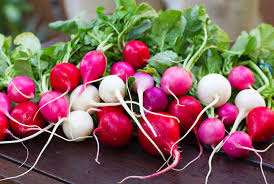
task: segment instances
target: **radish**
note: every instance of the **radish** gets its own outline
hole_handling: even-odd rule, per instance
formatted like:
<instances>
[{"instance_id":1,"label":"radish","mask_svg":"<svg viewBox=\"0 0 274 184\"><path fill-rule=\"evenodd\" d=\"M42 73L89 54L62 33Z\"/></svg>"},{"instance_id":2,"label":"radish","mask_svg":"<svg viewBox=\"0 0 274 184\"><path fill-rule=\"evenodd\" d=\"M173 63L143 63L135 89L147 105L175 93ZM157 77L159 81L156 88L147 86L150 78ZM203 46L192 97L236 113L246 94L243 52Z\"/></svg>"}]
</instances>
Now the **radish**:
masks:
<instances>
[{"instance_id":1,"label":"radish","mask_svg":"<svg viewBox=\"0 0 274 184\"><path fill-rule=\"evenodd\" d=\"M188 92L192 85L193 80L191 75L190 72L183 68L178 66L175 66L168 68L164 73L161 80L161 87L165 92L167 95L180 96L181 96Z\"/></svg>"},{"instance_id":2,"label":"radish","mask_svg":"<svg viewBox=\"0 0 274 184\"><path fill-rule=\"evenodd\" d=\"M63 122L62 126L64 134L71 140L73 139L80 138L76 140L77 142L85 140L85 138L81 138L82 137L89 136L92 132L94 128L94 125L93 120L89 114L89 113L79 110L78 111L74 111L70 113L67 119Z\"/></svg>"},{"instance_id":3,"label":"radish","mask_svg":"<svg viewBox=\"0 0 274 184\"><path fill-rule=\"evenodd\" d=\"M152 136L153 134L151 130L148 126L146 122L143 120L141 121L141 125L148 134L155 142L160 148L163 153L167 155L171 154L174 158L174 160L172 164L166 168L156 173L146 176L130 176L123 179L120 183L124 182L125 180L133 178L142 179L146 179L154 177L164 173L173 168L177 166L180 160L180 154L177 148L177 146L172 146L180 137L180 131L178 123L174 118L166 117L160 117L157 115L152 114L148 114L146 118L150 121L158 136L156 137ZM151 143L139 128L138 130L138 138L140 143L144 150L153 155L158 155L158 154L157 150L153 147ZM164 113L161 114L165 115L169 115L170 114Z\"/></svg>"},{"instance_id":4,"label":"radish","mask_svg":"<svg viewBox=\"0 0 274 184\"><path fill-rule=\"evenodd\" d=\"M261 106L266 106L265 102L263 98L256 90L252 89L247 89L240 91L237 95L235 99L235 104L239 111L239 113L235 121L229 134L229 135L235 132L236 132L237 129L242 120L244 119L253 108ZM221 141L213 150L209 158L209 169L208 173L206 177L206 183L207 183L209 175L210 175L212 167L211 164L214 154L220 150L224 144L224 141Z\"/></svg>"},{"instance_id":5,"label":"radish","mask_svg":"<svg viewBox=\"0 0 274 184\"><path fill-rule=\"evenodd\" d=\"M70 63L61 63L54 66L50 73L50 83L53 89L54 89L59 92L63 93L67 93L75 88L76 88L80 81L80 73L76 66Z\"/></svg>"},{"instance_id":6,"label":"radish","mask_svg":"<svg viewBox=\"0 0 274 184\"><path fill-rule=\"evenodd\" d=\"M35 97L35 85L33 81L27 77L25 76L18 76L11 80L8 86L7 91L9 98L16 103L19 103L27 101Z\"/></svg>"},{"instance_id":7,"label":"radish","mask_svg":"<svg viewBox=\"0 0 274 184\"><path fill-rule=\"evenodd\" d=\"M9 128L9 122L5 115L4 115L0 113L0 131L1 129L0 134L0 141L4 141L7 137L8 133L7 131Z\"/></svg>"},{"instance_id":8,"label":"radish","mask_svg":"<svg viewBox=\"0 0 274 184\"><path fill-rule=\"evenodd\" d=\"M235 132L226 136L224 140L225 142L223 146L223 149L225 153L229 156L233 158L241 158L246 156L249 154L250 150L253 151L259 157L260 161L260 167L264 180L266 184L268 183L265 176L262 166L262 158L258 152L253 148L252 143L251 137L246 133L242 131L239 131ZM266 149L267 150L269 147ZM260 151L263 152L265 151Z\"/></svg>"},{"instance_id":9,"label":"radish","mask_svg":"<svg viewBox=\"0 0 274 184\"><path fill-rule=\"evenodd\" d=\"M255 81L255 80L254 76L252 72L248 67L242 66L235 66L230 72L228 78L231 85L231 86L237 90L243 90L252 87Z\"/></svg>"},{"instance_id":10,"label":"radish","mask_svg":"<svg viewBox=\"0 0 274 184\"><path fill-rule=\"evenodd\" d=\"M202 110L202 107L198 100L197 101L194 97L188 96L183 96L178 99L178 103L175 99L169 104L167 112L172 115L178 118L180 121L179 125L181 134L182 134L186 133L193 124L195 121L197 117ZM202 146L199 139L197 130L202 120L202 115L193 129L194 134L195 134L200 151L199 155L190 162L184 166L185 167L179 170L181 170L185 169L187 167L192 163L198 159L199 159L202 154L203 150Z\"/></svg>"},{"instance_id":11,"label":"radish","mask_svg":"<svg viewBox=\"0 0 274 184\"><path fill-rule=\"evenodd\" d=\"M236 119L238 115L238 109L233 104L227 103L222 106L218 108L217 113L219 116L219 117L225 125L229 126L233 124Z\"/></svg>"},{"instance_id":12,"label":"radish","mask_svg":"<svg viewBox=\"0 0 274 184\"><path fill-rule=\"evenodd\" d=\"M38 109L38 105L32 102L23 102L14 107L10 114L13 118L25 125L35 125L41 128L43 128L45 125L45 121L41 114L42 113L38 113L34 119L34 117ZM37 132L38 131L27 131L28 127L23 126L17 123L12 120L10 120L10 125L12 129L15 134L21 137L26 137L31 135Z\"/></svg>"},{"instance_id":13,"label":"radish","mask_svg":"<svg viewBox=\"0 0 274 184\"><path fill-rule=\"evenodd\" d=\"M79 96L83 91L87 84L101 77L105 72L107 63L107 59L103 53L103 52L95 50L88 52L81 60L79 69L83 80L83 84L82 87L79 92Z\"/></svg>"},{"instance_id":14,"label":"radish","mask_svg":"<svg viewBox=\"0 0 274 184\"><path fill-rule=\"evenodd\" d=\"M116 75L121 78L124 82L125 84L127 80L130 76L133 76L135 72L133 67L127 62L118 62L116 63L112 66L110 71L110 75Z\"/></svg>"},{"instance_id":15,"label":"radish","mask_svg":"<svg viewBox=\"0 0 274 184\"><path fill-rule=\"evenodd\" d=\"M145 67L147 63L147 61L150 57L150 53L148 48L143 42L136 40L132 40L127 43L123 50L123 60L131 65L136 69L140 69Z\"/></svg>"},{"instance_id":16,"label":"radish","mask_svg":"<svg viewBox=\"0 0 274 184\"><path fill-rule=\"evenodd\" d=\"M221 120L220 120L216 118L208 118L202 122L198 130L199 137L202 143L208 146L213 146L217 145L220 141L222 141L225 135L225 129L224 125Z\"/></svg>"},{"instance_id":17,"label":"radish","mask_svg":"<svg viewBox=\"0 0 274 184\"><path fill-rule=\"evenodd\" d=\"M144 112L143 105L143 95L144 91L148 89L153 87L154 85L154 81L153 77L146 73L142 72L138 72L133 75L133 76L135 79L135 81L133 85L133 91L138 94L139 102L139 106L141 115L144 120L148 125L152 131L155 137L157 137L157 135L149 121L147 119Z\"/></svg>"},{"instance_id":18,"label":"radish","mask_svg":"<svg viewBox=\"0 0 274 184\"><path fill-rule=\"evenodd\" d=\"M98 164L99 163L98 159L99 155L99 143L97 139L96 133L102 143L111 147L122 147L129 143L131 139L133 136L133 126L130 120L127 116L122 113L118 112L108 112L100 118L99 124L97 128L93 131L93 134L97 142L97 155L95 160Z\"/></svg>"},{"instance_id":19,"label":"radish","mask_svg":"<svg viewBox=\"0 0 274 184\"><path fill-rule=\"evenodd\" d=\"M273 135L274 137L274 111L266 107L257 107L252 110L249 113L246 119L246 125L247 131L253 141L258 142L263 142L268 140L272 138Z\"/></svg>"},{"instance_id":20,"label":"radish","mask_svg":"<svg viewBox=\"0 0 274 184\"><path fill-rule=\"evenodd\" d=\"M125 97L125 85L122 79L115 75L110 75L106 77L105 77L100 84L99 89L99 94L101 98L104 102L109 102L104 106L110 106L110 105L115 103L116 102L120 102L123 107L130 116L134 121L140 129L149 140L152 144L158 151L163 158L165 160L166 160L163 154L156 144L155 143L148 135L145 131L140 124L138 120L134 115L133 113L126 104L123 98Z\"/></svg>"},{"instance_id":21,"label":"radish","mask_svg":"<svg viewBox=\"0 0 274 184\"><path fill-rule=\"evenodd\" d=\"M103 116L107 113L111 112L115 112L124 113L124 109L120 106L107 106L100 108L99 111L96 112L96 116L98 121L99 122Z\"/></svg>"},{"instance_id":22,"label":"radish","mask_svg":"<svg viewBox=\"0 0 274 184\"><path fill-rule=\"evenodd\" d=\"M80 85L72 91L70 98L70 103L72 107L73 110L79 110L86 111L91 108L95 108L95 103L99 103L100 101L100 97L97 88L91 85L87 86L81 94L79 95L80 90L83 88L83 85ZM95 112L93 111L89 111L90 114L92 114Z\"/></svg>"},{"instance_id":23,"label":"radish","mask_svg":"<svg viewBox=\"0 0 274 184\"><path fill-rule=\"evenodd\" d=\"M21 123L12 117L9 112L10 112L11 108L12 108L12 104L8 96L5 94L1 92L0 93L0 113L4 114L7 117L11 120L22 126L29 127L39 127L35 125L26 125L22 123Z\"/></svg>"},{"instance_id":24,"label":"radish","mask_svg":"<svg viewBox=\"0 0 274 184\"><path fill-rule=\"evenodd\" d=\"M144 108L145 108L150 111L159 112L164 112L166 109L168 105L168 99L166 95L162 89L158 87L151 87L153 88L146 89L143 95L143 104Z\"/></svg>"}]
</instances>

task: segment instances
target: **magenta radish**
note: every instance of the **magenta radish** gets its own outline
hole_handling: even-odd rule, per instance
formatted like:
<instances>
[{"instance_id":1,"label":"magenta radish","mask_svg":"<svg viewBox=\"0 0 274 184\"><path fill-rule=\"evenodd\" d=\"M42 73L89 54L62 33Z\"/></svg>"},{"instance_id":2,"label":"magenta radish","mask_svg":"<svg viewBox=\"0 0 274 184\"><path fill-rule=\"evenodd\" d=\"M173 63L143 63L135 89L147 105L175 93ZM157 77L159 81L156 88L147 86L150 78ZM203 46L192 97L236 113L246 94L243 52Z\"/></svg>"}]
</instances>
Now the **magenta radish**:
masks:
<instances>
[{"instance_id":1,"label":"magenta radish","mask_svg":"<svg viewBox=\"0 0 274 184\"><path fill-rule=\"evenodd\" d=\"M150 53L148 48L143 42L136 40L132 40L127 43L123 50L123 60L131 65L136 69L140 69L146 66L147 62L147 61L150 57Z\"/></svg>"},{"instance_id":2,"label":"magenta radish","mask_svg":"<svg viewBox=\"0 0 274 184\"><path fill-rule=\"evenodd\" d=\"M33 81L27 77L25 76L18 76L11 80L8 86L7 92L9 97L13 102L18 103L24 102L34 98L35 94L35 85Z\"/></svg>"},{"instance_id":3,"label":"magenta radish","mask_svg":"<svg viewBox=\"0 0 274 184\"><path fill-rule=\"evenodd\" d=\"M266 107L256 107L249 112L247 117L246 120L246 125L247 131L251 138L253 142L263 142L268 140L272 138L273 135L274 137L274 111Z\"/></svg>"},{"instance_id":4,"label":"magenta radish","mask_svg":"<svg viewBox=\"0 0 274 184\"><path fill-rule=\"evenodd\" d=\"M222 141L225 135L225 129L224 125L221 120L220 120L216 118L208 118L202 122L198 130L199 137L202 143L208 146L213 146L217 145L220 141Z\"/></svg>"},{"instance_id":5,"label":"magenta radish","mask_svg":"<svg viewBox=\"0 0 274 184\"><path fill-rule=\"evenodd\" d=\"M176 141L180 138L180 131L178 123L174 118L166 117L162 117L158 115L149 114L148 113L147 118L151 123L158 136L154 137L152 132L145 121L143 120L141 121L141 125L147 133L155 142L159 147L164 154L169 155L171 154L173 156L174 160L172 164L164 169L156 173L146 176L131 176L127 177L120 182L121 183L126 180L134 178L141 179L146 179L154 177L164 173L173 168L177 166L180 160L180 154L177 148L177 146L173 146ZM138 131L138 138L141 145L145 151L153 155L159 155L158 151L155 149L151 143L139 128ZM170 114L164 113L161 114L165 115L169 115Z\"/></svg>"},{"instance_id":6,"label":"magenta radish","mask_svg":"<svg viewBox=\"0 0 274 184\"><path fill-rule=\"evenodd\" d=\"M121 78L124 82L125 84L128 78L134 75L135 71L133 67L127 62L118 62L116 63L112 66L110 71L110 75L116 75Z\"/></svg>"},{"instance_id":7,"label":"magenta radish","mask_svg":"<svg viewBox=\"0 0 274 184\"><path fill-rule=\"evenodd\" d=\"M158 151L165 161L165 158L163 154L156 144L155 143L148 135L145 131L140 124L138 120L133 113L129 108L125 102L123 98L125 97L125 92L126 88L124 83L122 79L115 75L110 75L106 77L105 77L100 84L99 89L99 94L102 100L108 103L104 106L109 106L112 104L110 103L120 102L123 107L125 110L130 116L134 121L140 129L149 140L152 144Z\"/></svg>"},{"instance_id":8,"label":"magenta radish","mask_svg":"<svg viewBox=\"0 0 274 184\"><path fill-rule=\"evenodd\" d=\"M169 95L181 96L188 92L192 85L193 80L191 75L190 72L183 68L178 66L175 66L168 68L164 73L161 80L161 87L165 92L168 96Z\"/></svg>"},{"instance_id":9,"label":"magenta radish","mask_svg":"<svg viewBox=\"0 0 274 184\"><path fill-rule=\"evenodd\" d=\"M228 78L230 83L232 87L238 90L243 90L252 87L255 81L255 80L254 76L252 72L248 67L242 66L235 66L230 72Z\"/></svg>"},{"instance_id":10,"label":"magenta radish","mask_svg":"<svg viewBox=\"0 0 274 184\"><path fill-rule=\"evenodd\" d=\"M148 125L151 129L155 137L157 136L156 132L154 131L152 126L147 119L144 112L143 103L143 97L144 91L148 89L153 87L154 85L154 81L153 77L146 73L142 72L138 72L134 74L133 77L135 77L135 81L133 85L133 91L138 94L139 102L139 106L141 115L144 120Z\"/></svg>"},{"instance_id":11,"label":"magenta radish","mask_svg":"<svg viewBox=\"0 0 274 184\"><path fill-rule=\"evenodd\" d=\"M123 110L122 106L107 106L100 108L99 111L96 112L96 117L98 121L99 122L103 116L107 113L112 112L125 113L124 108Z\"/></svg>"},{"instance_id":12,"label":"magenta radish","mask_svg":"<svg viewBox=\"0 0 274 184\"><path fill-rule=\"evenodd\" d=\"M108 112L101 117L98 127L94 130L93 134L97 142L98 149L97 150L96 162L99 163L98 159L99 155L99 143L97 139L96 134L98 135L100 142L101 142L106 145L112 147L122 147L129 143L131 139L133 136L133 126L130 120L127 116L122 113L118 112Z\"/></svg>"},{"instance_id":13,"label":"magenta radish","mask_svg":"<svg viewBox=\"0 0 274 184\"><path fill-rule=\"evenodd\" d=\"M262 158L258 152L256 152L261 150L255 150L253 147L251 137L246 133L242 131L237 131L228 135L224 138L224 142L223 149L225 153L229 156L233 158L242 158L248 155L250 151L252 151L259 157L260 161L260 167L265 183L268 184L262 166ZM267 150L269 147L266 149ZM265 151L260 151L263 152Z\"/></svg>"},{"instance_id":14,"label":"magenta radish","mask_svg":"<svg viewBox=\"0 0 274 184\"><path fill-rule=\"evenodd\" d=\"M85 89L87 83L97 79L101 77L105 72L107 63L107 59L103 53L99 51L95 50L89 52L82 58L79 69L83 80L83 85L79 93L80 94L84 91L84 87Z\"/></svg>"},{"instance_id":15,"label":"magenta radish","mask_svg":"<svg viewBox=\"0 0 274 184\"><path fill-rule=\"evenodd\" d=\"M50 83L53 89L54 89L59 92L63 93L68 92L76 88L80 81L80 73L76 66L70 63L62 63L55 65L53 69L51 70L50 75Z\"/></svg>"},{"instance_id":16,"label":"magenta radish","mask_svg":"<svg viewBox=\"0 0 274 184\"><path fill-rule=\"evenodd\" d=\"M4 141L7 137L8 135L9 134L5 131L9 129L9 122L5 115L4 115L0 113L0 131L1 129L0 134L0 141Z\"/></svg>"},{"instance_id":17,"label":"magenta radish","mask_svg":"<svg viewBox=\"0 0 274 184\"><path fill-rule=\"evenodd\" d=\"M45 121L41 114L42 113L38 113L34 119L34 117L36 113L38 110L38 105L32 102L24 102L19 104L14 107L10 114L13 118L25 125L35 125L38 127L43 128L45 125ZM31 130L33 131L28 131L28 127L20 125L12 120L10 120L10 125L14 133L20 137L26 137L32 135L38 131Z\"/></svg>"},{"instance_id":18,"label":"magenta radish","mask_svg":"<svg viewBox=\"0 0 274 184\"><path fill-rule=\"evenodd\" d=\"M237 107L232 104L228 103L227 103L222 106L218 108L217 113L219 117L225 125L229 126L233 124L236 119L238 115L238 111Z\"/></svg>"},{"instance_id":19,"label":"magenta radish","mask_svg":"<svg viewBox=\"0 0 274 184\"><path fill-rule=\"evenodd\" d=\"M188 96L183 96L178 99L178 103L175 99L169 104L167 112L172 115L178 118L180 121L179 125L181 134L185 134L188 131L195 121L197 117L202 110L202 107L198 100L197 101L194 97ZM195 134L200 151L199 155L186 165L182 170L198 159L199 159L202 154L203 150L203 149L198 136L198 127L200 124L202 120L202 115L197 122L196 126L193 129L194 134Z\"/></svg>"},{"instance_id":20,"label":"magenta radish","mask_svg":"<svg viewBox=\"0 0 274 184\"><path fill-rule=\"evenodd\" d=\"M151 87L153 88L146 89L143 95L143 104L144 108L145 108L150 111L157 112L164 112L166 109L168 105L168 99L166 95L162 89L158 87Z\"/></svg>"}]
</instances>

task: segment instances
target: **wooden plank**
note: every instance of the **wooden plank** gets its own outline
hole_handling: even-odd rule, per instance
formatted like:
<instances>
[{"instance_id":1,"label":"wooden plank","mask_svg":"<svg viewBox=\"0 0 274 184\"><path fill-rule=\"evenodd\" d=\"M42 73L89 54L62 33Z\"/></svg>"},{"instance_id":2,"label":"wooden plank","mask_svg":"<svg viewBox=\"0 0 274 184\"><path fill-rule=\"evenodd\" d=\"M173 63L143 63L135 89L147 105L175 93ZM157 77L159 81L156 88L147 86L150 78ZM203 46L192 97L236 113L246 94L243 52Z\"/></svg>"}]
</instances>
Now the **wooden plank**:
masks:
<instances>
[{"instance_id":1,"label":"wooden plank","mask_svg":"<svg viewBox=\"0 0 274 184\"><path fill-rule=\"evenodd\" d=\"M40 172L51 175L73 183L114 183L129 175L145 175L154 172L164 162L158 157L153 157L142 150L135 138L130 145L122 149L112 149L101 145L100 158L101 164L99 165L94 161L96 150L95 140L91 139L80 143L69 143L57 138L54 138L46 151L43 155L36 169ZM211 184L228 183L263 183L263 179L260 172L259 167L242 160L231 159L221 154L217 154L213 162L213 171L210 181ZM210 153L206 150L204 155L194 164L182 172L169 172L161 176L146 181L132 180L124 183L148 183L152 184L163 183L203 183L208 169L207 160ZM22 161L24 160L25 152L24 148L20 145L1 145L0 155ZM28 163L31 166L46 140L48 136L42 135L26 143L31 153ZM198 154L197 148L192 145L182 145L183 151L181 154L181 162L179 168L185 164ZM269 181L274 181L274 169L266 169L265 174ZM273 162L273 151L270 156ZM9 173L12 175L17 173ZM32 177L28 175L24 177Z\"/></svg>"}]
</instances>

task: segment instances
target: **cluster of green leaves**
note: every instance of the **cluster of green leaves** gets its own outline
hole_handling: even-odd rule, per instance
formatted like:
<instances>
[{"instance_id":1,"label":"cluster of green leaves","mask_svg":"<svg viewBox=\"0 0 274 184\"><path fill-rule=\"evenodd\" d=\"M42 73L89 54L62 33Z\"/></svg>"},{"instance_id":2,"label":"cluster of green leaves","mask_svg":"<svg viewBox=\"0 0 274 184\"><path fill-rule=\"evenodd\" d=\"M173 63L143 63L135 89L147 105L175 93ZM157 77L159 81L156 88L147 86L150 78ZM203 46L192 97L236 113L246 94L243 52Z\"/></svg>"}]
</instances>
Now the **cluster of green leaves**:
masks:
<instances>
[{"instance_id":1,"label":"cluster of green leaves","mask_svg":"<svg viewBox=\"0 0 274 184\"><path fill-rule=\"evenodd\" d=\"M29 33L16 37L14 43L17 47L11 51L11 38L0 36L0 61L1 65L0 84L0 88L6 86L8 81L13 77L17 75L25 75L35 80L41 93L49 88L48 81L48 76L50 71L56 64L64 62L69 62L78 66L82 58L87 52L97 49L103 51L108 59L107 74L114 63L122 60L122 54L123 48L128 41L137 39L143 41L150 49L151 56L146 67L139 70L148 73L154 77L157 86L160 86L161 77L167 68L174 66L181 66L191 72L193 77L193 85L188 94L196 97L196 90L197 82L204 76L210 73L217 73L227 76L230 71L234 66L241 65L245 65L252 69L255 75L256 81L254 88L258 90L268 101L268 105L273 103L272 97L274 93L273 74L270 73L270 67L274 68L274 29L271 25L263 24L260 25L249 33L243 31L236 41L232 46L227 34L211 21L205 10L202 6L195 6L182 11L170 10L156 12L152 7L145 3L138 4L137 6L135 0L115 0L116 6L115 12L111 15L104 15L104 7L97 7L96 11L97 15L96 19L92 21L87 21L81 20L80 16L70 20L53 22L49 25L51 29L70 35L71 39L67 42L60 42L48 48L42 48L38 39ZM129 85L133 83L134 79L130 78ZM238 92L233 91L233 97Z\"/></svg>"}]
</instances>

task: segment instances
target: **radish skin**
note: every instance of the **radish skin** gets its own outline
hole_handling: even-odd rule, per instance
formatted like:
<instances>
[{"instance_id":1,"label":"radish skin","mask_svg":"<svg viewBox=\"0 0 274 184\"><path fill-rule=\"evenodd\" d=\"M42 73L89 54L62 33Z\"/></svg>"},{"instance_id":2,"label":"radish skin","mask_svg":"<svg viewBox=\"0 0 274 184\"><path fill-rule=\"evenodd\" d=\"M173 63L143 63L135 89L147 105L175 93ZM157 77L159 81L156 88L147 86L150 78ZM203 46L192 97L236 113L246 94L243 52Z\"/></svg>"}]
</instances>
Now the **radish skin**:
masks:
<instances>
[{"instance_id":1,"label":"radish skin","mask_svg":"<svg viewBox=\"0 0 274 184\"><path fill-rule=\"evenodd\" d=\"M247 67L243 66L235 66L230 72L228 78L231 85L231 86L237 90L242 90L247 89L252 87L255 81L254 75L251 70Z\"/></svg>"}]
</instances>

